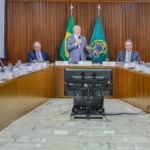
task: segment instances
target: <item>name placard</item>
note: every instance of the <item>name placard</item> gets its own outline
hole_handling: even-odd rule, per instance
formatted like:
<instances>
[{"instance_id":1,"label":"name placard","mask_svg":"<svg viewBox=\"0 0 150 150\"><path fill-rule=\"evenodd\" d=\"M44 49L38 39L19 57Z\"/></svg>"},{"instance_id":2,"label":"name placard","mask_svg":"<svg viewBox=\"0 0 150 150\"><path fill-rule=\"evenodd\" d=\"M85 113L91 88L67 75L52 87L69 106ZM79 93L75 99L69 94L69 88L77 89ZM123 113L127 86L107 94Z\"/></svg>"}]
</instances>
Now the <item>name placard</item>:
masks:
<instances>
[{"instance_id":1,"label":"name placard","mask_svg":"<svg viewBox=\"0 0 150 150\"><path fill-rule=\"evenodd\" d=\"M43 68L46 68L47 67L47 63L46 62L42 62L41 64Z\"/></svg>"},{"instance_id":2,"label":"name placard","mask_svg":"<svg viewBox=\"0 0 150 150\"><path fill-rule=\"evenodd\" d=\"M143 72L149 74L150 74L150 68L148 67L144 67Z\"/></svg>"},{"instance_id":3,"label":"name placard","mask_svg":"<svg viewBox=\"0 0 150 150\"><path fill-rule=\"evenodd\" d=\"M5 78L8 79L12 79L13 77L13 73L11 72L5 72Z\"/></svg>"},{"instance_id":4,"label":"name placard","mask_svg":"<svg viewBox=\"0 0 150 150\"><path fill-rule=\"evenodd\" d=\"M135 63L125 63L124 66L125 68L134 69L136 65Z\"/></svg>"},{"instance_id":5,"label":"name placard","mask_svg":"<svg viewBox=\"0 0 150 150\"><path fill-rule=\"evenodd\" d=\"M135 68L136 71L141 72L143 71L145 66L141 65L136 65Z\"/></svg>"},{"instance_id":6,"label":"name placard","mask_svg":"<svg viewBox=\"0 0 150 150\"><path fill-rule=\"evenodd\" d=\"M105 66L116 66L116 62L114 61L103 61L102 65Z\"/></svg>"},{"instance_id":7,"label":"name placard","mask_svg":"<svg viewBox=\"0 0 150 150\"><path fill-rule=\"evenodd\" d=\"M92 61L79 61L78 64L80 66L92 66Z\"/></svg>"},{"instance_id":8,"label":"name placard","mask_svg":"<svg viewBox=\"0 0 150 150\"><path fill-rule=\"evenodd\" d=\"M43 69L42 68L41 63L35 63L31 66L33 66L33 70L36 71Z\"/></svg>"},{"instance_id":9,"label":"name placard","mask_svg":"<svg viewBox=\"0 0 150 150\"><path fill-rule=\"evenodd\" d=\"M55 66L63 66L68 65L68 61L55 61Z\"/></svg>"}]
</instances>

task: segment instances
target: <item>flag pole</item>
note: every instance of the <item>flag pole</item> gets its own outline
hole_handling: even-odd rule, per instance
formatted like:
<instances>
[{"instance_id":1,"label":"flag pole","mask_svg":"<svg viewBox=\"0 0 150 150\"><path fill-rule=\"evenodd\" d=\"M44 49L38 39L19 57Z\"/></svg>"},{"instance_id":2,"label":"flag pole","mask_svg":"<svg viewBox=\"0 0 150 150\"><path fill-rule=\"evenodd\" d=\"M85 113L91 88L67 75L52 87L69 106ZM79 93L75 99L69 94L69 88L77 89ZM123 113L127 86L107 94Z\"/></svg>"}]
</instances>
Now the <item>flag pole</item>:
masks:
<instances>
[{"instance_id":1,"label":"flag pole","mask_svg":"<svg viewBox=\"0 0 150 150\"><path fill-rule=\"evenodd\" d=\"M73 14L73 8L74 8L71 2L70 9L70 13L72 17Z\"/></svg>"},{"instance_id":2,"label":"flag pole","mask_svg":"<svg viewBox=\"0 0 150 150\"><path fill-rule=\"evenodd\" d=\"M60 55L63 60L67 61L69 56L68 51L66 46L66 42L67 38L68 37L73 34L73 28L75 24L73 14L73 6L71 2L69 8L70 6L69 10L70 8L70 13L69 14L71 15L69 21L66 32L64 39L62 43L60 51Z\"/></svg>"},{"instance_id":3,"label":"flag pole","mask_svg":"<svg viewBox=\"0 0 150 150\"><path fill-rule=\"evenodd\" d=\"M101 7L99 2L98 4L98 8L97 6L98 12L98 16L100 16Z\"/></svg>"}]
</instances>

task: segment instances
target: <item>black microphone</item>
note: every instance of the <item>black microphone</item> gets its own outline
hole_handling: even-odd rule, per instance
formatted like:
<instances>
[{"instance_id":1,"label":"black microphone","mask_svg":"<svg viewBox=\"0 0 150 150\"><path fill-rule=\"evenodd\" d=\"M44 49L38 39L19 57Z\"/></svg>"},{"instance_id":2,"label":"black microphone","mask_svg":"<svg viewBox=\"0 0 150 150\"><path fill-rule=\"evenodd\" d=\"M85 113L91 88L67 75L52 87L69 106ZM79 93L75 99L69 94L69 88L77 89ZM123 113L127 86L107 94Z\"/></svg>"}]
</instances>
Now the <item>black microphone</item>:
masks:
<instances>
[{"instance_id":1,"label":"black microphone","mask_svg":"<svg viewBox=\"0 0 150 150\"><path fill-rule=\"evenodd\" d=\"M82 43L81 39L81 36L78 36L78 38ZM81 48L81 44L82 46L81 42L79 45L78 43L78 47Z\"/></svg>"}]
</instances>

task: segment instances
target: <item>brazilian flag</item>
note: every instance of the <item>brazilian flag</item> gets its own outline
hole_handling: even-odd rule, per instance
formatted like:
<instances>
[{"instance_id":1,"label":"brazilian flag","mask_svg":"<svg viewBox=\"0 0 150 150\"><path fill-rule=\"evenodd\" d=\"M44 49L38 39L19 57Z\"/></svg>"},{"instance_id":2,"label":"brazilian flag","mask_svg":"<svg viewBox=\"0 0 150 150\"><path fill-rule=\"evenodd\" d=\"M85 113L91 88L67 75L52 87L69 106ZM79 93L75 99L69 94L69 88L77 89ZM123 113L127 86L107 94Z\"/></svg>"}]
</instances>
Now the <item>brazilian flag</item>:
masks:
<instances>
[{"instance_id":1,"label":"brazilian flag","mask_svg":"<svg viewBox=\"0 0 150 150\"><path fill-rule=\"evenodd\" d=\"M66 48L66 41L67 37L73 34L73 28L75 25L74 18L71 14L70 18L66 33L65 37L62 43L60 53L61 58L65 61L67 61L69 56L68 52Z\"/></svg>"},{"instance_id":2,"label":"brazilian flag","mask_svg":"<svg viewBox=\"0 0 150 150\"><path fill-rule=\"evenodd\" d=\"M93 33L90 41L91 50L90 51L92 59L92 62L97 62L101 63L107 59L109 58L108 53L108 47L107 45L105 36L102 24L101 18L99 15L98 18L97 18Z\"/></svg>"}]
</instances>

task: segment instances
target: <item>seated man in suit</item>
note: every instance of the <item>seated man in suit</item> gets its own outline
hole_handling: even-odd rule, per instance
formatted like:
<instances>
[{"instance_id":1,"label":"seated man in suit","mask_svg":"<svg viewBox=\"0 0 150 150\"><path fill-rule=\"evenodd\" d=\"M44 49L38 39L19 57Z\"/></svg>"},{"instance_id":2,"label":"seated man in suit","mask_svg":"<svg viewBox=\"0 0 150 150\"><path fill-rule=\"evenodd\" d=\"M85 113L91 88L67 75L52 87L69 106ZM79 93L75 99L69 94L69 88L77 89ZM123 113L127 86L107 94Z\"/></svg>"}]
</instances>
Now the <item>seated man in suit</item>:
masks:
<instances>
[{"instance_id":1,"label":"seated man in suit","mask_svg":"<svg viewBox=\"0 0 150 150\"><path fill-rule=\"evenodd\" d=\"M42 50L41 51L41 46L40 42L34 42L33 46L34 50L30 51L28 54L28 62L30 62L30 63L34 61L49 61L49 57L46 51Z\"/></svg>"},{"instance_id":2,"label":"seated man in suit","mask_svg":"<svg viewBox=\"0 0 150 150\"><path fill-rule=\"evenodd\" d=\"M70 36L66 39L66 47L69 53L69 59L71 62L72 63L78 63L78 61L82 60L86 60L85 47L88 51L90 48L91 47L87 46L87 42L85 36L81 35L81 27L79 25L75 25L73 29L74 34Z\"/></svg>"},{"instance_id":3,"label":"seated man in suit","mask_svg":"<svg viewBox=\"0 0 150 150\"><path fill-rule=\"evenodd\" d=\"M116 61L119 62L128 62L126 63L133 62L137 62L142 64L145 62L141 61L141 60L140 56L138 52L133 50L132 47L133 47L133 43L132 40L128 39L125 41L125 50L121 50L118 55Z\"/></svg>"}]
</instances>

